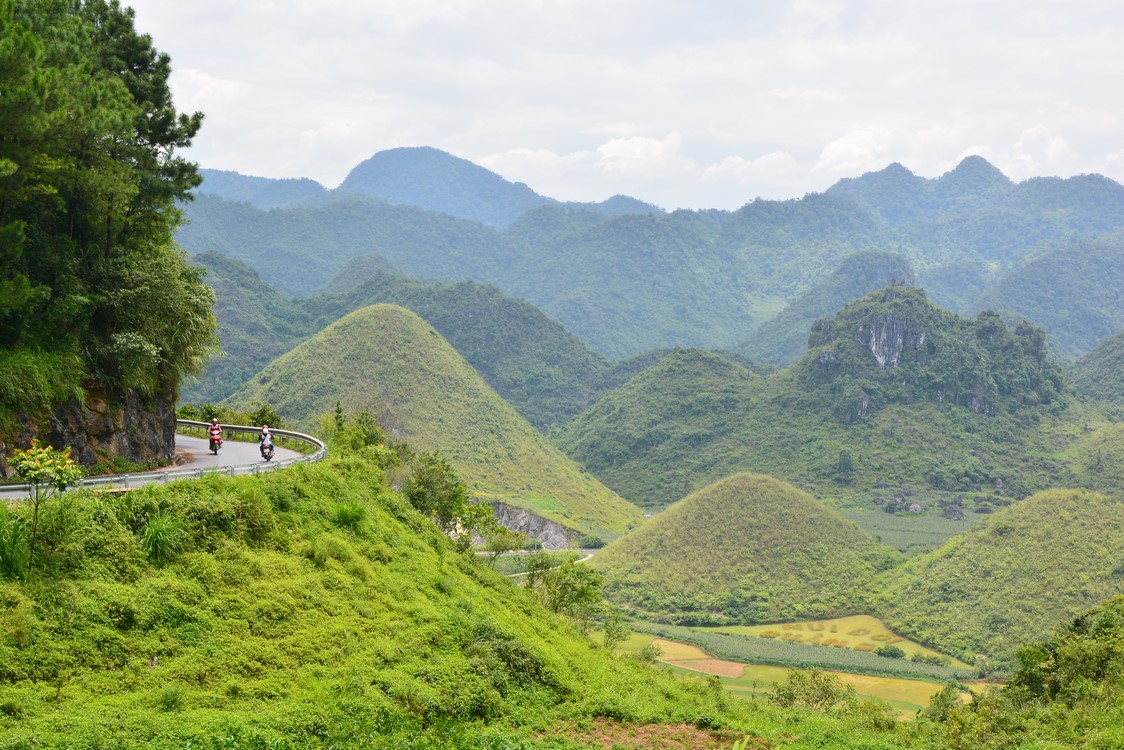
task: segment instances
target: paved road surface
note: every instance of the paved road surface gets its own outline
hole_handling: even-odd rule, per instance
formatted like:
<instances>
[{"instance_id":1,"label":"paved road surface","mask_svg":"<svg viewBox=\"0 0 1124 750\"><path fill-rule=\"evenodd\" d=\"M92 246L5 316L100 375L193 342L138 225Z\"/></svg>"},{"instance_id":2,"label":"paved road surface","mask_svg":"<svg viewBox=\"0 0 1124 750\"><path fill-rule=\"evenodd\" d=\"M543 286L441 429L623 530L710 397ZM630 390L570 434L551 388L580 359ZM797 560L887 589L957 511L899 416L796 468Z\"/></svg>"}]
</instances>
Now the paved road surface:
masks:
<instances>
[{"instance_id":1,"label":"paved road surface","mask_svg":"<svg viewBox=\"0 0 1124 750\"><path fill-rule=\"evenodd\" d=\"M238 442L226 440L216 456L208 450L208 439L180 435L176 435L176 454L181 457L181 463L167 469L186 468L209 468L247 465L266 462L260 457L257 443ZM277 447L274 460L299 457L301 454L293 450Z\"/></svg>"},{"instance_id":2,"label":"paved road surface","mask_svg":"<svg viewBox=\"0 0 1124 750\"><path fill-rule=\"evenodd\" d=\"M226 441L216 456L209 451L207 439L176 434L176 453L179 460L178 464L155 470L162 471L177 469L196 469L219 468L234 466L243 466L266 463L260 456L257 443ZM0 489L0 500L10 503L27 498L27 491L22 489L17 491ZM277 446L274 461L298 457L302 455L296 451Z\"/></svg>"}]
</instances>

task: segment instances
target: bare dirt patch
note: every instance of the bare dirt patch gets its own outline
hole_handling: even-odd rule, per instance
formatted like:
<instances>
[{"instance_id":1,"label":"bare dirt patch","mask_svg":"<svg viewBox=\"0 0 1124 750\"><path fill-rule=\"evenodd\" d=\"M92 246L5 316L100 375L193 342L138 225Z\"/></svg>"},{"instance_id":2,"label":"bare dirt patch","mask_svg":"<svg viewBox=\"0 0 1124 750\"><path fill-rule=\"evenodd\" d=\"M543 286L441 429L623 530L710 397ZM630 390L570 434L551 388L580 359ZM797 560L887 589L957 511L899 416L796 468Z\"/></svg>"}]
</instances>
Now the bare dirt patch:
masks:
<instances>
[{"instance_id":1,"label":"bare dirt patch","mask_svg":"<svg viewBox=\"0 0 1124 750\"><path fill-rule=\"evenodd\" d=\"M671 660L661 659L664 663L707 674L735 678L742 676L747 664L716 659L709 659Z\"/></svg>"},{"instance_id":2,"label":"bare dirt patch","mask_svg":"<svg viewBox=\"0 0 1124 750\"><path fill-rule=\"evenodd\" d=\"M654 724L634 725L601 718L595 720L586 728L571 727L559 733L567 738L601 748L620 748L630 750L705 750L729 747L732 742L744 738L743 734L727 731L710 731L688 724ZM745 750L766 750L771 746L765 738L751 738Z\"/></svg>"}]
</instances>

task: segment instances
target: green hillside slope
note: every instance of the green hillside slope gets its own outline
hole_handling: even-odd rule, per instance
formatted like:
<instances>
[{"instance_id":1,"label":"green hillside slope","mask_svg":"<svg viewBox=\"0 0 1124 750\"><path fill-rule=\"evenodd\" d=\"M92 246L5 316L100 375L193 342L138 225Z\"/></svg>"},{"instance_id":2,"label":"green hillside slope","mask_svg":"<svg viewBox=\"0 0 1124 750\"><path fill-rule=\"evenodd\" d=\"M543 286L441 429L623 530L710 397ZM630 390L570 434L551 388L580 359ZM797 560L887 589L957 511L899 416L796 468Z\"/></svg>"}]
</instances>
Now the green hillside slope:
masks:
<instances>
[{"instance_id":1,"label":"green hillside slope","mask_svg":"<svg viewBox=\"0 0 1124 750\"><path fill-rule=\"evenodd\" d=\"M806 351L809 331L814 320L833 314L848 303L873 291L895 283L912 284L913 274L908 261L902 256L888 253L868 252L847 257L828 279L814 286L789 304L778 314L761 325L738 349L757 362L785 366L796 360Z\"/></svg>"},{"instance_id":2,"label":"green hillside slope","mask_svg":"<svg viewBox=\"0 0 1124 750\"><path fill-rule=\"evenodd\" d=\"M1102 341L1096 348L1089 352L1074 364L1070 371L1071 381L1075 390L1090 398L1121 405L1124 405L1124 329Z\"/></svg>"},{"instance_id":3,"label":"green hillside slope","mask_svg":"<svg viewBox=\"0 0 1124 750\"><path fill-rule=\"evenodd\" d=\"M208 252L191 257L192 264L207 270L202 281L215 292L215 312L219 342L223 355L210 358L201 376L186 384L181 392L181 400L187 402L216 401L230 394L271 361L290 349L313 332L314 324L297 305L263 281L254 269L244 263L217 252Z\"/></svg>"},{"instance_id":4,"label":"green hillside slope","mask_svg":"<svg viewBox=\"0 0 1124 750\"><path fill-rule=\"evenodd\" d=\"M204 282L216 292L216 311L223 356L211 359L203 376L183 389L182 400L190 402L218 401L232 393L269 362L344 315L364 306L389 302L412 310L436 328L497 392L539 430L563 423L587 406L602 392L617 385L636 363L611 364L529 303L506 296L494 287L468 282L444 283L428 282L375 270L353 280L343 292L290 300L265 283L251 267L218 253L208 252L193 257L193 262L207 270ZM361 263L365 270L382 266L376 259L374 267Z\"/></svg>"},{"instance_id":5,"label":"green hillside slope","mask_svg":"<svg viewBox=\"0 0 1124 750\"><path fill-rule=\"evenodd\" d=\"M36 578L5 581L0 602L0 745L5 748L262 749L393 747L403 748L579 747L572 721L608 717L624 722L691 723L748 727L748 704L725 701L701 680L682 681L633 659L615 658L522 589L462 552L384 482L378 463L349 455L321 465L304 465L260 476L186 481L110 497L74 492L45 516ZM10 528L15 516L0 507L0 528ZM773 712L777 730L784 720Z\"/></svg>"},{"instance_id":6,"label":"green hillside slope","mask_svg":"<svg viewBox=\"0 0 1124 750\"><path fill-rule=\"evenodd\" d=\"M1079 357L1092 349L1101 341L1124 327L1124 233L1117 232L1097 239L1084 238L1060 243L1002 275L993 287L979 297L969 309L973 312L987 307L1024 318L1043 328L1051 338L1056 353L1068 359Z\"/></svg>"},{"instance_id":7,"label":"green hillside slope","mask_svg":"<svg viewBox=\"0 0 1124 750\"><path fill-rule=\"evenodd\" d=\"M640 511L579 469L504 402L433 328L412 312L392 305L376 305L351 313L278 359L227 400L234 405L266 401L295 424L311 425L321 414L330 413L338 399L349 414L368 409L392 434L424 450L438 449L457 469L475 495L526 508L577 533L594 532L616 537L634 524Z\"/></svg>"},{"instance_id":8,"label":"green hillside slope","mask_svg":"<svg viewBox=\"0 0 1124 750\"><path fill-rule=\"evenodd\" d=\"M918 290L896 287L886 291L888 307L877 292L820 326L815 348L790 369L763 378L716 355L687 350L668 355L601 399L552 436L558 445L617 492L646 508L662 507L721 478L740 471L762 472L789 481L805 490L856 507L956 519L977 508L983 512L1041 489L1076 480L1071 470L1078 456L1064 455L1092 417L1081 406L1057 395L1056 369L1042 360L1040 333L1011 331L991 315L975 322L957 318L930 305ZM886 357L887 369L879 369L878 356Z\"/></svg>"},{"instance_id":9,"label":"green hillside slope","mask_svg":"<svg viewBox=\"0 0 1124 750\"><path fill-rule=\"evenodd\" d=\"M1124 502L1094 493L1077 490L1051 490L1037 494L988 518L985 522L933 552L913 560L889 576L879 605L895 628L951 653L983 653L1009 661L1017 645L1040 638L1089 608L1124 591Z\"/></svg>"},{"instance_id":10,"label":"green hillside slope","mask_svg":"<svg viewBox=\"0 0 1124 750\"><path fill-rule=\"evenodd\" d=\"M605 575L607 597L644 616L660 616L685 624L770 622L803 617L829 617L858 612L875 576L895 563L898 555L797 488L764 475L738 474L710 485L664 511L640 528L599 552L589 563Z\"/></svg>"},{"instance_id":11,"label":"green hillside slope","mask_svg":"<svg viewBox=\"0 0 1124 750\"><path fill-rule=\"evenodd\" d=\"M410 309L436 328L497 392L539 430L564 423L587 406L608 386L604 383L613 365L531 304L505 295L494 287L470 282L431 283L388 274L377 274L342 295L322 295L301 301L300 306L324 324L366 305L389 303Z\"/></svg>"}]
</instances>

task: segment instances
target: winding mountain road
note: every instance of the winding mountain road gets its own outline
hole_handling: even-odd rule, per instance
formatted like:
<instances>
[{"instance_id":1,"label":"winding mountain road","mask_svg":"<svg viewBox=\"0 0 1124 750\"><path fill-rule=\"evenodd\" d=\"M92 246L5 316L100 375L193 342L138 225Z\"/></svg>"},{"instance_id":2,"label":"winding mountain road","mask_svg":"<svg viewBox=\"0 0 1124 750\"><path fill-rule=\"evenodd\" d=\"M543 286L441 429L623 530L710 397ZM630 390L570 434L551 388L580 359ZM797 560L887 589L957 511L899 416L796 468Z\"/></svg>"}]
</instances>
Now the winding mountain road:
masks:
<instances>
[{"instance_id":1,"label":"winding mountain road","mask_svg":"<svg viewBox=\"0 0 1124 750\"><path fill-rule=\"evenodd\" d=\"M228 474L251 474L263 470L271 470L297 460L317 460L320 454L309 457L297 451L277 445L275 455L271 463L262 459L256 442L243 442L227 439L216 456L209 451L207 439L178 434L175 437L176 464L146 472L112 477L91 477L84 481L89 486L99 486L105 488L129 488L176 479L201 476L205 472L216 472ZM8 486L0 485L0 502L11 505L29 497L26 485L16 484ZM301 436L306 438L323 449L323 444L308 436ZM256 428L233 428L244 434ZM299 435L299 433L285 433L289 435ZM201 422L197 426L206 427Z\"/></svg>"},{"instance_id":2,"label":"winding mountain road","mask_svg":"<svg viewBox=\"0 0 1124 750\"><path fill-rule=\"evenodd\" d=\"M257 443L241 442L225 440L217 456L210 452L207 439L176 434L176 445L177 465L163 468L157 471L165 471L183 468L218 468L234 466L245 466L257 463L266 463L260 455ZM300 457L299 452L277 446L274 460Z\"/></svg>"}]
</instances>

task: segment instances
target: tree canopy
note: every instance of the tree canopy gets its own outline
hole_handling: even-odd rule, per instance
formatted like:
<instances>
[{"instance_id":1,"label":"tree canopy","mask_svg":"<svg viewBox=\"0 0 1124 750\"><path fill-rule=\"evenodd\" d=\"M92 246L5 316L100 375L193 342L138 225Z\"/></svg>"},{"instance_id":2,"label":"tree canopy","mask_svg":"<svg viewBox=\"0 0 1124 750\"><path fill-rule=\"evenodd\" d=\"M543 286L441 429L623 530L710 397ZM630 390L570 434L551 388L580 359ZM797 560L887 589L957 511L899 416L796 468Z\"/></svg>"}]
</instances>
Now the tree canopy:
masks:
<instances>
[{"instance_id":1,"label":"tree canopy","mask_svg":"<svg viewBox=\"0 0 1124 750\"><path fill-rule=\"evenodd\" d=\"M150 37L135 31L133 10L102 0L0 0L0 233L0 382L36 381L25 372L64 362L51 379L54 390L69 393L94 380L111 392L174 393L183 374L197 373L214 343L213 296L171 241L181 218L175 201L190 199L190 190L200 182L195 165L175 153L190 144L202 122L202 114L176 112L169 87L170 57L154 48ZM22 412L44 395L0 387L0 414Z\"/></svg>"}]
</instances>

